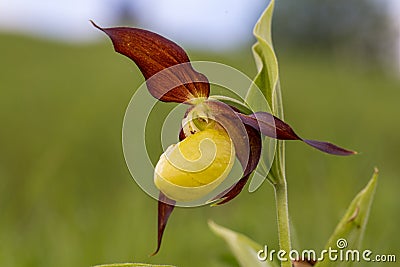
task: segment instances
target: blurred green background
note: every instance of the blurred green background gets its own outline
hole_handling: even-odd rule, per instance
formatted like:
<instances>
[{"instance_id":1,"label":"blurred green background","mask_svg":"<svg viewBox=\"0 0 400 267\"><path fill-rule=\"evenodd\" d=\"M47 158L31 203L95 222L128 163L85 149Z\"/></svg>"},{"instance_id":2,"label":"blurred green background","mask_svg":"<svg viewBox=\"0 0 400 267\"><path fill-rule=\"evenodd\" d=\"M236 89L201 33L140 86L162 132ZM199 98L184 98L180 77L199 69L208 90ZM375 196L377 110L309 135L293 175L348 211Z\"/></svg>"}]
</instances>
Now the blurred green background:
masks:
<instances>
[{"instance_id":1,"label":"blurred green background","mask_svg":"<svg viewBox=\"0 0 400 267\"><path fill-rule=\"evenodd\" d=\"M129 174L124 162L121 141L121 128L124 111L131 96L143 80L135 66L127 59L114 53L109 42L87 46L70 46L3 34L0 38L1 63L0 118L0 178L0 265L5 266L88 266L99 263L133 261L175 264L179 266L232 266L233 262L224 243L212 234L207 227L207 220L211 219L223 225L247 234L261 244L276 245L277 240L273 191L268 183L253 194L245 193L226 206L211 208L176 209L169 223L161 252L156 257L148 258L156 243L156 202L139 189ZM282 51L278 49L286 119L302 136L333 141L338 144L361 151L360 155L348 158L340 158L322 154L300 143L287 143L287 170L291 219L294 226L295 243L298 248L321 248L351 200L370 178L374 165L380 168L380 181L363 245L377 253L397 253L400 243L396 230L400 217L397 193L400 185L398 160L400 151L398 109L400 81L369 66L353 65L349 59L305 51ZM218 55L190 52L192 59L214 60L231 65L250 75L255 73L250 51Z\"/></svg>"},{"instance_id":2,"label":"blurred green background","mask_svg":"<svg viewBox=\"0 0 400 267\"><path fill-rule=\"evenodd\" d=\"M110 42L104 38L99 44L71 45L8 34L0 34L0 266L89 266L102 263L123 262L142 262L171 264L179 266L238 266L223 241L211 233L207 225L208 219L245 234L260 243L273 247L277 246L275 211L272 188L267 182L253 194L245 192L229 204L220 207L176 208L169 221L160 253L154 257L147 257L156 247L157 203L137 186L127 170L122 153L121 135L124 112L132 95L144 80L135 65L125 58L114 53ZM287 142L287 175L289 187L289 208L293 225L294 249L318 249L322 248L353 197L366 185L376 165L380 171L379 182L363 245L377 254L399 254L400 242L396 228L400 223L398 197L399 179L400 129L399 118L400 80L379 66L358 60L349 53L344 55L316 49L281 47L278 41L276 48L279 60L286 121L302 136L331 142L362 152L357 156L342 158L323 154L298 142ZM256 71L249 46L243 49L219 53L188 51L192 60L210 60L230 65L253 77ZM357 266L396 266L396 263L370 264L363 263Z\"/></svg>"}]
</instances>

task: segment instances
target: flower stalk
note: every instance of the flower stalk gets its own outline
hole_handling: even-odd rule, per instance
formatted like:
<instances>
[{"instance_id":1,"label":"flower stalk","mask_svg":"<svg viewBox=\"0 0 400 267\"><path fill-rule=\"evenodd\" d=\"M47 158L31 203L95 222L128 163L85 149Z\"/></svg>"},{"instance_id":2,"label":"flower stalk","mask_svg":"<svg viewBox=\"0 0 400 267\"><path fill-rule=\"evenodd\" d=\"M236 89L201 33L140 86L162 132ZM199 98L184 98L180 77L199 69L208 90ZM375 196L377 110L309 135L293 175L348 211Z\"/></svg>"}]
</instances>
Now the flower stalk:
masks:
<instances>
[{"instance_id":1,"label":"flower stalk","mask_svg":"<svg viewBox=\"0 0 400 267\"><path fill-rule=\"evenodd\" d=\"M277 215L278 229L279 245L280 249L288 253L290 252L291 248L290 226L288 208L288 202L287 185L285 177L282 177L279 182L273 185L274 186L276 203ZM289 261L281 261L281 267L291 267L292 263Z\"/></svg>"}]
</instances>

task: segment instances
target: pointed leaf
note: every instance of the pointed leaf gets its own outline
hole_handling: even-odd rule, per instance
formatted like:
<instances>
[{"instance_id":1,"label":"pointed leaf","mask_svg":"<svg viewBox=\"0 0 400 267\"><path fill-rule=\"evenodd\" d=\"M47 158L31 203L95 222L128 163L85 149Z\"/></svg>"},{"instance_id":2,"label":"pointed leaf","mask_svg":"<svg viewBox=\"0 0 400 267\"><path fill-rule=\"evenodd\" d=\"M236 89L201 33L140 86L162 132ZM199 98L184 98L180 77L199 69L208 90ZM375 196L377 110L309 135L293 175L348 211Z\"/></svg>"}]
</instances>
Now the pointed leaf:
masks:
<instances>
[{"instance_id":1,"label":"pointed leaf","mask_svg":"<svg viewBox=\"0 0 400 267\"><path fill-rule=\"evenodd\" d=\"M376 168L373 176L366 187L353 199L346 213L337 226L334 232L330 238L325 248L352 250L360 249L363 235L365 231L368 218L377 184L378 172ZM330 261L326 257L325 260L317 263L316 267L346 267L351 266L352 261L334 262Z\"/></svg>"},{"instance_id":2,"label":"pointed leaf","mask_svg":"<svg viewBox=\"0 0 400 267\"><path fill-rule=\"evenodd\" d=\"M269 4L254 27L253 33L257 40L257 41L253 47L253 53L257 66L258 72L254 80L256 86L252 86L249 91L246 100L253 108L259 104L260 102L258 90L261 90L272 111L273 114L279 117L283 118L283 109L281 101L281 95L279 85L279 77L278 62L273 48L271 31L272 25L272 19L275 1L271 0ZM262 111L268 111L261 109L255 109Z\"/></svg>"},{"instance_id":3,"label":"pointed leaf","mask_svg":"<svg viewBox=\"0 0 400 267\"><path fill-rule=\"evenodd\" d=\"M170 215L172 212L175 206L175 201L172 200L167 197L161 192L160 192L158 204L158 238L157 247L155 251L152 255L152 256L157 254L160 249L163 235L164 231Z\"/></svg>"},{"instance_id":4,"label":"pointed leaf","mask_svg":"<svg viewBox=\"0 0 400 267\"><path fill-rule=\"evenodd\" d=\"M102 28L91 22L94 26L108 35L112 41L115 51L128 57L136 63L146 80L148 88L151 94L158 99L165 102L176 102L180 103L187 102L195 98L204 97L208 97L209 93L209 85L208 80L203 74L199 73L192 68L189 58L183 49L175 43L155 33L143 29L124 27L106 28Z\"/></svg>"},{"instance_id":5,"label":"pointed leaf","mask_svg":"<svg viewBox=\"0 0 400 267\"><path fill-rule=\"evenodd\" d=\"M253 33L257 40L257 41L253 47L253 53L257 67L258 72L254 80L254 85L250 88L246 97L246 101L253 110L259 111L270 112L277 117L283 119L283 108L280 87L278 61L273 47L271 29L272 31L272 19L275 2L274 0L270 0L269 4L259 19L254 28ZM270 169L268 173L269 180L276 184L280 180L285 179L285 165L284 142L277 140L275 155ZM260 90L265 99L261 99L259 89ZM269 107L265 107L265 101L268 103ZM266 172L269 170L263 170ZM267 155L263 157L268 157Z\"/></svg>"},{"instance_id":6,"label":"pointed leaf","mask_svg":"<svg viewBox=\"0 0 400 267\"><path fill-rule=\"evenodd\" d=\"M342 148L330 143L312 140L303 139L297 135L294 131L289 125L278 118L269 113L265 112L257 112L250 115L238 114L241 119L245 124L250 126L259 131L264 135L281 140L300 140L313 147L319 150L329 154L344 156L356 154L356 152L352 151Z\"/></svg>"},{"instance_id":7,"label":"pointed leaf","mask_svg":"<svg viewBox=\"0 0 400 267\"><path fill-rule=\"evenodd\" d=\"M224 239L239 263L243 267L258 267L278 267L274 262L264 261L259 260L257 254L259 250L263 249L261 245L258 244L249 238L243 235L223 227L211 221L210 220L209 226L214 233Z\"/></svg>"}]
</instances>

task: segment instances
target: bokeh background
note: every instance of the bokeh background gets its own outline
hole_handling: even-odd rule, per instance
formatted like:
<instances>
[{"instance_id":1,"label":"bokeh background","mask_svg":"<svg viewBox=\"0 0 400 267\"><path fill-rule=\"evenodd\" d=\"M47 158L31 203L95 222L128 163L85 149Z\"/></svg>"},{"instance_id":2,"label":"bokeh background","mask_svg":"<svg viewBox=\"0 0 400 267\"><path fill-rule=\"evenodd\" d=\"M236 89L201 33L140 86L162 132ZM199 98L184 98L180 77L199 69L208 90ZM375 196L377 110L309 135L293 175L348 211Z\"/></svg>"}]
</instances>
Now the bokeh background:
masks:
<instances>
[{"instance_id":1,"label":"bokeh background","mask_svg":"<svg viewBox=\"0 0 400 267\"><path fill-rule=\"evenodd\" d=\"M207 221L211 220L247 235L261 244L277 247L277 238L273 192L268 182L253 194L245 192L229 204L221 207L179 208L174 211L165 234L163 247L156 257L148 257L156 245L157 202L140 190L128 172L122 153L121 135L124 112L131 97L143 80L136 66L126 58L114 53L110 41L88 23L90 18L103 26L127 25L143 27L160 33L183 45L193 60L210 60L230 65L253 77L256 72L251 52L252 28L268 1L249 0L211 1L156 0L116 1L107 0L59 1L0 0L0 266L90 266L103 263L124 262L162 263L183 266L238 266L225 244L208 229ZM361 152L355 157L341 158L323 154L298 142L287 142L287 175L289 186L289 201L295 249L321 249L352 199L368 181L376 165L380 170L380 179L364 241L364 247L381 254L400 254L397 228L400 223L400 207L398 202L400 138L399 110L400 88L400 26L398 16L400 10L398 1L319 0L277 1L274 19L274 42L279 61L286 119L302 136L330 141ZM393 263L375 264L367 266L397 266Z\"/></svg>"}]
</instances>

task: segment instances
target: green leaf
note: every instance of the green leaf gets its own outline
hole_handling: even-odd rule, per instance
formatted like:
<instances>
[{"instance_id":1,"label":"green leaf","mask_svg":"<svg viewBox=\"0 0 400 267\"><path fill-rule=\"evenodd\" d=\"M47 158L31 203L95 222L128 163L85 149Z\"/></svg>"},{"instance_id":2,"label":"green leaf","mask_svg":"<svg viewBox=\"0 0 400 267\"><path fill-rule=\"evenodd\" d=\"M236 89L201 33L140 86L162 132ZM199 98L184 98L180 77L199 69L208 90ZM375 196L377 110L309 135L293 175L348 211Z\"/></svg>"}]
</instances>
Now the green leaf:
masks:
<instances>
[{"instance_id":1,"label":"green leaf","mask_svg":"<svg viewBox=\"0 0 400 267\"><path fill-rule=\"evenodd\" d=\"M155 265L151 264L137 263L119 263L115 264L111 264L97 265L92 267L173 267L175 266L169 265Z\"/></svg>"},{"instance_id":2,"label":"green leaf","mask_svg":"<svg viewBox=\"0 0 400 267\"><path fill-rule=\"evenodd\" d=\"M277 58L273 47L271 30L273 13L275 1L271 0L266 9L256 24L253 33L257 40L253 47L253 52L258 72L254 80L254 85L250 88L246 97L246 102L252 110L269 112L283 120L284 118L282 101L279 78L279 71ZM264 175L268 173L268 178L273 184L285 182L285 166L284 141L276 141L276 150L272 165L270 163L272 159L267 157L268 153L261 158L258 172ZM256 181L252 181L250 185L250 191L255 191L261 184L264 181L259 179ZM265 138L263 146L268 147L275 144L269 138ZM271 166L271 170L266 166Z\"/></svg>"},{"instance_id":3,"label":"green leaf","mask_svg":"<svg viewBox=\"0 0 400 267\"><path fill-rule=\"evenodd\" d=\"M337 226L334 232L330 238L325 248L326 249L332 248L333 249L343 249L343 251L350 250L359 250L361 247L362 238L365 231L367 222L377 183L378 171L376 168L373 175L368 184L352 201L346 213ZM347 267L351 266L353 261L331 261L325 256L325 260L317 263L316 267ZM343 242L340 245L339 242Z\"/></svg>"},{"instance_id":4,"label":"green leaf","mask_svg":"<svg viewBox=\"0 0 400 267\"><path fill-rule=\"evenodd\" d=\"M272 113L280 118L283 116L283 112L279 82L279 77L278 62L273 48L271 32L272 19L275 1L271 0L266 9L254 27L253 33L257 40L252 49L257 67L258 72L254 80L254 82L257 87L251 87L246 98L246 102L252 107L258 107L263 109L258 111L268 111L270 107ZM259 89L260 89L266 100L269 106L269 108L261 105L259 95Z\"/></svg>"},{"instance_id":5,"label":"green leaf","mask_svg":"<svg viewBox=\"0 0 400 267\"><path fill-rule=\"evenodd\" d=\"M256 242L245 236L223 227L211 221L210 220L209 226L214 233L224 239L241 266L244 267L252 266L253 267L278 267L275 263L267 261L262 261L258 259L257 254L259 250L263 249L261 245L257 244Z\"/></svg>"}]
</instances>

